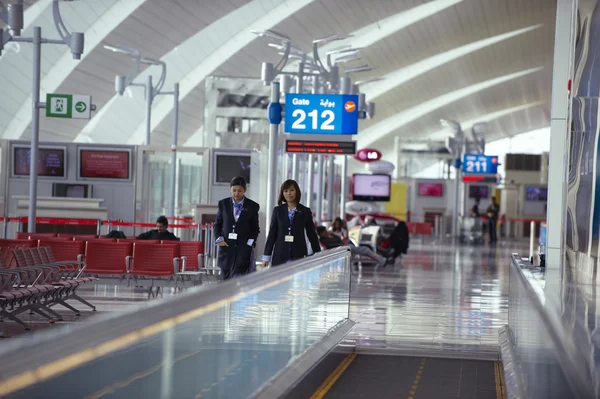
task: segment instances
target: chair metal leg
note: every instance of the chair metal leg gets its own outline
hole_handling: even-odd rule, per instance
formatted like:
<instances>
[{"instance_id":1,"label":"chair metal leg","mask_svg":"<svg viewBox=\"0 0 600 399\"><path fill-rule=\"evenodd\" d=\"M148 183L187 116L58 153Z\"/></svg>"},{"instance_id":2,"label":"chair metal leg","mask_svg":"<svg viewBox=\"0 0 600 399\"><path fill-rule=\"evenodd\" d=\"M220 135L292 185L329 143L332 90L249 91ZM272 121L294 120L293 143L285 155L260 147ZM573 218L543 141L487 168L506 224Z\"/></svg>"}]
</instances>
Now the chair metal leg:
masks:
<instances>
[{"instance_id":1,"label":"chair metal leg","mask_svg":"<svg viewBox=\"0 0 600 399\"><path fill-rule=\"evenodd\" d=\"M96 311L96 307L87 301L80 297L76 294L72 294L68 299L74 299L91 308L93 310L91 311Z\"/></svg>"},{"instance_id":2,"label":"chair metal leg","mask_svg":"<svg viewBox=\"0 0 600 399\"><path fill-rule=\"evenodd\" d=\"M53 317L50 316L41 311L39 308L32 308L32 311L36 313L49 320L52 324L55 322L53 318Z\"/></svg>"},{"instance_id":3,"label":"chair metal leg","mask_svg":"<svg viewBox=\"0 0 600 399\"><path fill-rule=\"evenodd\" d=\"M44 305L40 305L40 308L46 312L54 316L59 321L63 321L63 316L48 307L49 306Z\"/></svg>"},{"instance_id":4,"label":"chair metal leg","mask_svg":"<svg viewBox=\"0 0 600 399\"><path fill-rule=\"evenodd\" d=\"M72 311L77 315L75 316L80 316L80 311L74 307L65 302L64 300L60 299L61 300L57 300L56 303L61 305L71 310Z\"/></svg>"},{"instance_id":5,"label":"chair metal leg","mask_svg":"<svg viewBox=\"0 0 600 399\"><path fill-rule=\"evenodd\" d=\"M2 311L2 313L4 316L6 318L13 321L18 324L25 328L25 330L29 331L30 329L30 327L25 323L19 319L15 316L8 312L4 311Z\"/></svg>"}]
</instances>

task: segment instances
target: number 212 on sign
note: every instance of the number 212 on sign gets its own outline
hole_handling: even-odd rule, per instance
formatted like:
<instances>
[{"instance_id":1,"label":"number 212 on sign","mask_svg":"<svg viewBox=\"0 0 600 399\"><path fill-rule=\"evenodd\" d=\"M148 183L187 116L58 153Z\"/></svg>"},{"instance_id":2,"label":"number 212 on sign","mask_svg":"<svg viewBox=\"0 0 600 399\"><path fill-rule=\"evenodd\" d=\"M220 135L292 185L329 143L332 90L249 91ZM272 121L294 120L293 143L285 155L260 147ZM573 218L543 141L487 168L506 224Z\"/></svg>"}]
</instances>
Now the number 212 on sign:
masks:
<instances>
[{"instance_id":1,"label":"number 212 on sign","mask_svg":"<svg viewBox=\"0 0 600 399\"><path fill-rule=\"evenodd\" d=\"M318 110L313 110L307 114L304 110L300 109L293 110L292 117L295 119L292 125L292 129L306 129L306 124L304 123L308 115L311 120L311 128L315 130L319 129L319 122L321 122L320 127L321 130L334 130L335 128L333 124L335 117L335 113L331 110L323 110L319 116Z\"/></svg>"}]
</instances>

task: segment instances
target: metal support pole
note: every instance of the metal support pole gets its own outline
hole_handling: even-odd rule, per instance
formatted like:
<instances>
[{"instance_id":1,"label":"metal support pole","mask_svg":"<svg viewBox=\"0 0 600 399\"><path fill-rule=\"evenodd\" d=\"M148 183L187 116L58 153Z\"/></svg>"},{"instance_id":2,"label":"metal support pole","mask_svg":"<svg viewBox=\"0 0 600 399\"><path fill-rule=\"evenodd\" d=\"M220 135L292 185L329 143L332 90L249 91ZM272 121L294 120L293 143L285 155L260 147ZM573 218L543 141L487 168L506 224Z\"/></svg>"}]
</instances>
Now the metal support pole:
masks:
<instances>
[{"instance_id":1,"label":"metal support pole","mask_svg":"<svg viewBox=\"0 0 600 399\"><path fill-rule=\"evenodd\" d=\"M327 180L327 220L333 222L334 202L333 198L334 196L335 168L335 158L333 155L329 155L328 163Z\"/></svg>"},{"instance_id":2,"label":"metal support pole","mask_svg":"<svg viewBox=\"0 0 600 399\"><path fill-rule=\"evenodd\" d=\"M452 236L457 238L458 233L457 228L458 230L458 220L459 198L459 193L460 195L459 188L459 174L460 170L455 165L454 194L454 204L452 210Z\"/></svg>"},{"instance_id":3,"label":"metal support pole","mask_svg":"<svg viewBox=\"0 0 600 399\"><path fill-rule=\"evenodd\" d=\"M316 205L317 222L319 225L322 224L323 204L323 199L324 177L324 155L317 155L317 180L316 201Z\"/></svg>"},{"instance_id":4,"label":"metal support pole","mask_svg":"<svg viewBox=\"0 0 600 399\"><path fill-rule=\"evenodd\" d=\"M170 193L169 212L169 216L175 217L176 187L177 154L178 137L179 105L179 83L175 83L174 86L173 96L174 100L172 143L171 148L172 154L171 159L170 182Z\"/></svg>"},{"instance_id":5,"label":"metal support pole","mask_svg":"<svg viewBox=\"0 0 600 399\"><path fill-rule=\"evenodd\" d=\"M145 144L150 146L151 142L151 120L152 106L154 94L154 90L152 80L152 75L148 75L148 79L146 85L146 140Z\"/></svg>"},{"instance_id":6,"label":"metal support pole","mask_svg":"<svg viewBox=\"0 0 600 399\"><path fill-rule=\"evenodd\" d=\"M348 161L347 156L342 156L342 164L340 176L341 180L340 181L341 185L340 186L340 210L339 214L341 219L345 220L346 215L345 214L345 205L347 201L347 195L346 190L347 192L346 184L347 176L347 167Z\"/></svg>"},{"instance_id":7,"label":"metal support pole","mask_svg":"<svg viewBox=\"0 0 600 399\"><path fill-rule=\"evenodd\" d=\"M564 265L565 247L565 224L567 204L567 173L569 161L570 121L571 101L567 89L567 82L573 79L574 71L575 47L578 7L578 0L557 0L557 9L554 52L550 136L547 223L546 266L546 272L556 276L553 280L560 281L560 268ZM548 284L546 289L552 285Z\"/></svg>"},{"instance_id":8,"label":"metal support pole","mask_svg":"<svg viewBox=\"0 0 600 399\"><path fill-rule=\"evenodd\" d=\"M37 189L38 177L38 169L39 131L39 110L40 88L41 60L41 48L42 44L41 27L33 27L33 81L32 104L32 132L30 148L30 166L29 189L28 229L28 233L36 233L36 228Z\"/></svg>"},{"instance_id":9,"label":"metal support pole","mask_svg":"<svg viewBox=\"0 0 600 399\"><path fill-rule=\"evenodd\" d=\"M292 159L292 179L296 181L300 180L299 179L300 161L300 154L293 154Z\"/></svg>"},{"instance_id":10,"label":"metal support pole","mask_svg":"<svg viewBox=\"0 0 600 399\"><path fill-rule=\"evenodd\" d=\"M274 208L276 200L276 193L275 195L277 178L277 148L278 140L279 124L272 124L271 122L269 132L268 162L267 181L266 216L266 226L270 226L270 220L272 209ZM280 99L280 82L271 82L271 103L279 103Z\"/></svg>"},{"instance_id":11,"label":"metal support pole","mask_svg":"<svg viewBox=\"0 0 600 399\"><path fill-rule=\"evenodd\" d=\"M395 136L394 139L394 148L395 158L396 164L394 170L394 177L397 179L401 178L401 141L399 136ZM405 170L405 174L406 176L406 172Z\"/></svg>"},{"instance_id":12,"label":"metal support pole","mask_svg":"<svg viewBox=\"0 0 600 399\"><path fill-rule=\"evenodd\" d=\"M300 160L301 154L292 154L292 179L296 181L300 180L299 179L300 167ZM304 89L303 81L304 77L304 63L300 61L296 83L296 94L302 94Z\"/></svg>"},{"instance_id":13,"label":"metal support pole","mask_svg":"<svg viewBox=\"0 0 600 399\"><path fill-rule=\"evenodd\" d=\"M307 185L306 193L307 195L306 204L309 209L312 205L313 191L314 181L315 163L314 154L308 154L308 165L307 170L308 168Z\"/></svg>"},{"instance_id":14,"label":"metal support pole","mask_svg":"<svg viewBox=\"0 0 600 399\"><path fill-rule=\"evenodd\" d=\"M533 264L534 262L534 254L535 248L534 250L535 242L535 231L536 225L535 221L530 221L530 232L529 253L529 258L531 263Z\"/></svg>"}]
</instances>

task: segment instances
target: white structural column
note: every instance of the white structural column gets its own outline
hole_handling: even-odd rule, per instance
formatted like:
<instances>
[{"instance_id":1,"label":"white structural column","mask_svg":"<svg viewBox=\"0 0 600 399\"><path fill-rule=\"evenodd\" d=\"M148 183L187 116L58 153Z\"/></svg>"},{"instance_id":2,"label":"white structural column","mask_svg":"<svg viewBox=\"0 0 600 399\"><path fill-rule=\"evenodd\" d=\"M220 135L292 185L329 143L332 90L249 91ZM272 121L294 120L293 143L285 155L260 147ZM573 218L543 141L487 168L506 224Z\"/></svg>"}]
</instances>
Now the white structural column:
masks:
<instances>
[{"instance_id":1,"label":"white structural column","mask_svg":"<svg viewBox=\"0 0 600 399\"><path fill-rule=\"evenodd\" d=\"M551 116L551 125L549 163L547 224L546 265L548 270L559 270L564 263L565 239L564 231L566 210L567 174L569 146L571 101L568 95L568 81L572 79L574 72L574 60L576 29L576 20L578 5L578 0L558 0L555 39L553 81Z\"/></svg>"},{"instance_id":2,"label":"white structural column","mask_svg":"<svg viewBox=\"0 0 600 399\"><path fill-rule=\"evenodd\" d=\"M333 222L334 218L333 211L334 213L334 194L335 172L335 156L329 154L328 158L327 175L327 190L326 194L327 198L327 221Z\"/></svg>"}]
</instances>

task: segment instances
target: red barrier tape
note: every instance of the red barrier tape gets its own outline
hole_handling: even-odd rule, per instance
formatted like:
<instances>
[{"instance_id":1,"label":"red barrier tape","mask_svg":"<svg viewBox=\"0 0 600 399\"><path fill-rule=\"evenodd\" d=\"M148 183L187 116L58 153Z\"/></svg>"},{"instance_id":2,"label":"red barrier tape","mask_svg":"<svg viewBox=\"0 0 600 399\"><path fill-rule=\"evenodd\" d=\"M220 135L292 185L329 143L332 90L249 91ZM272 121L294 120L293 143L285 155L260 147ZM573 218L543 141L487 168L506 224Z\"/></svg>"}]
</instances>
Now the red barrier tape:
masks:
<instances>
[{"instance_id":1,"label":"red barrier tape","mask_svg":"<svg viewBox=\"0 0 600 399\"><path fill-rule=\"evenodd\" d=\"M78 219L56 218L47 218L39 217L35 219L37 224L71 225L91 225L95 226L98 224L98 220L88 219ZM157 223L140 223L103 220L105 221L101 221L101 225L106 226L104 225L127 227L134 227L155 228ZM184 228L195 229L199 228L198 224L172 224L168 227L175 228ZM28 219L27 217L11 217L7 218L8 222L27 223ZM206 227L206 225L202 225L202 227Z\"/></svg>"},{"instance_id":2,"label":"red barrier tape","mask_svg":"<svg viewBox=\"0 0 600 399\"><path fill-rule=\"evenodd\" d=\"M75 219L53 218L36 218L36 224L48 224L71 225L92 225L96 226L98 222L97 220L83 219ZM13 222L28 223L28 218L26 217L13 217L8 219L9 222Z\"/></svg>"},{"instance_id":3,"label":"red barrier tape","mask_svg":"<svg viewBox=\"0 0 600 399\"><path fill-rule=\"evenodd\" d=\"M113 221L103 221L101 225L107 225L125 227L142 227L155 228L157 223L137 223L133 222ZM170 224L169 227L172 228L198 228L198 224Z\"/></svg>"},{"instance_id":4,"label":"red barrier tape","mask_svg":"<svg viewBox=\"0 0 600 399\"><path fill-rule=\"evenodd\" d=\"M194 223L195 220L192 218L187 217L183 218L179 218L170 217L166 218L170 221L179 221L191 223Z\"/></svg>"}]
</instances>

